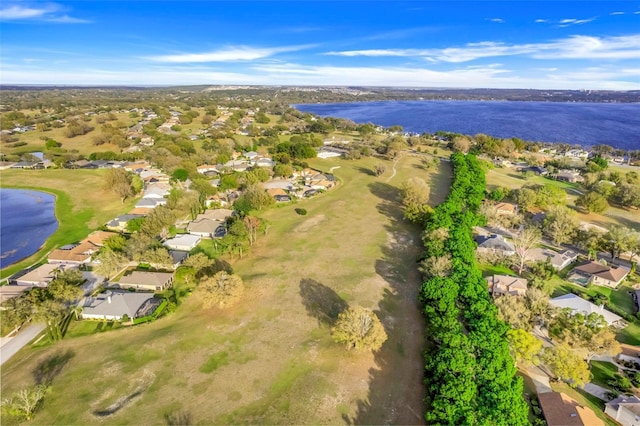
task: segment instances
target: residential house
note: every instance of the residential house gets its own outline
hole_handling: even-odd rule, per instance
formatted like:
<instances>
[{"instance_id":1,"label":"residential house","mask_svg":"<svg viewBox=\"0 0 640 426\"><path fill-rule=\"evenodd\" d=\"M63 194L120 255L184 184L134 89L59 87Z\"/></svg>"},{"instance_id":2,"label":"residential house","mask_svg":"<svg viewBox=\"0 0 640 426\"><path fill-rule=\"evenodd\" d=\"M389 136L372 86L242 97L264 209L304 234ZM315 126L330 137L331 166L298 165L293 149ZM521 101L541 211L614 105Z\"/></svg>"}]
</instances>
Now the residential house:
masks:
<instances>
[{"instance_id":1,"label":"residential house","mask_svg":"<svg viewBox=\"0 0 640 426\"><path fill-rule=\"evenodd\" d=\"M263 188L267 189L266 190L279 188L287 191L291 191L295 188L292 182L288 180L274 179L276 180L273 180L262 183Z\"/></svg>"},{"instance_id":2,"label":"residential house","mask_svg":"<svg viewBox=\"0 0 640 426\"><path fill-rule=\"evenodd\" d=\"M623 395L606 403L604 412L623 426L640 426L640 399L636 396L627 396Z\"/></svg>"},{"instance_id":3,"label":"residential house","mask_svg":"<svg viewBox=\"0 0 640 426\"><path fill-rule=\"evenodd\" d=\"M212 173L216 174L220 172L216 165L212 165L204 164L205 165L197 166L197 169L198 173L204 174L206 175Z\"/></svg>"},{"instance_id":4,"label":"residential house","mask_svg":"<svg viewBox=\"0 0 640 426\"><path fill-rule=\"evenodd\" d=\"M574 170L559 170L553 177L557 180L572 183L579 183L584 182L584 178L578 171Z\"/></svg>"},{"instance_id":5,"label":"residential house","mask_svg":"<svg viewBox=\"0 0 640 426\"><path fill-rule=\"evenodd\" d=\"M565 250L558 252L548 248L533 248L528 251L527 256L527 260L532 261L539 261L544 262L549 261L555 270L561 270L568 266L578 258L578 254L570 250Z\"/></svg>"},{"instance_id":6,"label":"residential house","mask_svg":"<svg viewBox=\"0 0 640 426\"><path fill-rule=\"evenodd\" d=\"M543 176L548 174L548 170L546 168L539 166L532 166L524 169L523 171L529 171L534 173L534 174Z\"/></svg>"},{"instance_id":7,"label":"residential house","mask_svg":"<svg viewBox=\"0 0 640 426\"><path fill-rule=\"evenodd\" d=\"M173 262L172 267L174 270L178 268L184 261L189 256L188 252L183 251L169 250L168 251L168 252L171 257Z\"/></svg>"},{"instance_id":8,"label":"residential house","mask_svg":"<svg viewBox=\"0 0 640 426\"><path fill-rule=\"evenodd\" d=\"M244 154L245 159L246 158L250 161L252 161L257 157L260 155L256 152L254 151L250 151Z\"/></svg>"},{"instance_id":9,"label":"residential house","mask_svg":"<svg viewBox=\"0 0 640 426\"><path fill-rule=\"evenodd\" d=\"M494 297L506 295L518 296L522 296L526 295L527 287L527 280L523 278L505 275L494 275L484 278L487 280L489 293Z\"/></svg>"},{"instance_id":10,"label":"residential house","mask_svg":"<svg viewBox=\"0 0 640 426\"><path fill-rule=\"evenodd\" d=\"M587 284L590 283L615 288L626 278L630 271L629 269L621 266L613 267L601 264L592 260L573 269L573 272L588 278Z\"/></svg>"},{"instance_id":11,"label":"residential house","mask_svg":"<svg viewBox=\"0 0 640 426\"><path fill-rule=\"evenodd\" d=\"M280 188L271 188L266 191L270 196L271 196L275 198L278 197L289 197L289 202L291 199L288 194L284 189Z\"/></svg>"},{"instance_id":12,"label":"residential house","mask_svg":"<svg viewBox=\"0 0 640 426\"><path fill-rule=\"evenodd\" d=\"M205 210L205 212L197 216L196 219L203 217L221 222L225 222L228 218L234 215L234 210L226 209L211 209Z\"/></svg>"},{"instance_id":13,"label":"residential house","mask_svg":"<svg viewBox=\"0 0 640 426\"><path fill-rule=\"evenodd\" d=\"M275 166L276 162L269 158L263 157L261 158L254 159L254 165L257 167L266 167L271 168Z\"/></svg>"},{"instance_id":14,"label":"residential house","mask_svg":"<svg viewBox=\"0 0 640 426\"><path fill-rule=\"evenodd\" d=\"M31 286L11 285L2 285L0 288L0 304L5 302L7 300L20 296L24 292L32 288Z\"/></svg>"},{"instance_id":15,"label":"residential house","mask_svg":"<svg viewBox=\"0 0 640 426\"><path fill-rule=\"evenodd\" d=\"M496 214L504 216L512 216L518 213L518 207L516 204L505 202L500 202L495 205Z\"/></svg>"},{"instance_id":16,"label":"residential house","mask_svg":"<svg viewBox=\"0 0 640 426\"><path fill-rule=\"evenodd\" d=\"M64 269L64 265L56 264L49 264L47 263L27 272L14 280L17 285L31 287L46 287L55 278L56 272Z\"/></svg>"},{"instance_id":17,"label":"residential house","mask_svg":"<svg viewBox=\"0 0 640 426\"><path fill-rule=\"evenodd\" d=\"M194 220L190 222L187 226L187 231L192 235L203 237L211 238L215 235L217 228L221 226L222 222L212 219L205 217L201 217L202 215L198 215L199 217Z\"/></svg>"},{"instance_id":18,"label":"residential house","mask_svg":"<svg viewBox=\"0 0 640 426\"><path fill-rule=\"evenodd\" d=\"M604 422L599 418L595 414L590 408L582 406L576 401L564 393L552 392L547 392L538 394L539 405L542 410L548 426L604 426Z\"/></svg>"},{"instance_id":19,"label":"residential house","mask_svg":"<svg viewBox=\"0 0 640 426\"><path fill-rule=\"evenodd\" d=\"M182 234L167 240L164 243L165 246L170 249L184 251L190 251L198 245L201 239L202 238L196 235Z\"/></svg>"},{"instance_id":20,"label":"residential house","mask_svg":"<svg viewBox=\"0 0 640 426\"><path fill-rule=\"evenodd\" d=\"M163 198L142 198L136 203L135 208L142 208L153 209L158 206L160 205L164 205L167 203L167 199Z\"/></svg>"},{"instance_id":21,"label":"residential house","mask_svg":"<svg viewBox=\"0 0 640 426\"><path fill-rule=\"evenodd\" d=\"M117 283L113 283L124 289L129 288L144 291L162 291L171 286L174 278L174 273L159 272L133 271L131 274L123 276Z\"/></svg>"},{"instance_id":22,"label":"residential house","mask_svg":"<svg viewBox=\"0 0 640 426\"><path fill-rule=\"evenodd\" d=\"M488 236L476 236L475 239L478 245L476 250L478 253L491 254L495 254L503 256L511 256L515 254L515 248L513 244L505 240L503 236L499 235L492 235Z\"/></svg>"},{"instance_id":23,"label":"residential house","mask_svg":"<svg viewBox=\"0 0 640 426\"><path fill-rule=\"evenodd\" d=\"M348 151L348 150L335 147L323 146L317 152L317 157L323 159L339 157L344 156Z\"/></svg>"},{"instance_id":24,"label":"residential house","mask_svg":"<svg viewBox=\"0 0 640 426\"><path fill-rule=\"evenodd\" d=\"M126 291L116 291L110 290L95 297L87 297L81 303L82 311L81 315L83 319L98 320L119 321L126 315L130 320L140 317L148 315L154 311L161 302L161 299L153 297L153 295L148 293L134 293Z\"/></svg>"},{"instance_id":25,"label":"residential house","mask_svg":"<svg viewBox=\"0 0 640 426\"><path fill-rule=\"evenodd\" d=\"M604 310L604 305L598 306L574 294L570 293L549 300L549 304L555 307L562 309L569 308L575 313L580 313L584 315L588 315L595 313L603 316L608 325L622 325L622 317L619 316L605 309Z\"/></svg>"},{"instance_id":26,"label":"residential house","mask_svg":"<svg viewBox=\"0 0 640 426\"><path fill-rule=\"evenodd\" d=\"M585 159L589 157L589 152L582 149L571 149L565 153L565 156L575 158L581 158Z\"/></svg>"},{"instance_id":27,"label":"residential house","mask_svg":"<svg viewBox=\"0 0 640 426\"><path fill-rule=\"evenodd\" d=\"M121 231L125 230L128 222L131 220L139 218L145 216L138 214L125 214L117 217L112 220L106 224L106 227L110 229Z\"/></svg>"},{"instance_id":28,"label":"residential house","mask_svg":"<svg viewBox=\"0 0 640 426\"><path fill-rule=\"evenodd\" d=\"M54 264L77 265L91 263L92 255L98 251L101 247L87 241L76 244L72 244L61 247L50 252L48 256L48 263Z\"/></svg>"},{"instance_id":29,"label":"residential house","mask_svg":"<svg viewBox=\"0 0 640 426\"><path fill-rule=\"evenodd\" d=\"M215 195L208 196L206 202L207 207L209 208L213 206L218 205L224 207L228 206L228 201L223 197L222 197L218 194L213 194Z\"/></svg>"}]
</instances>

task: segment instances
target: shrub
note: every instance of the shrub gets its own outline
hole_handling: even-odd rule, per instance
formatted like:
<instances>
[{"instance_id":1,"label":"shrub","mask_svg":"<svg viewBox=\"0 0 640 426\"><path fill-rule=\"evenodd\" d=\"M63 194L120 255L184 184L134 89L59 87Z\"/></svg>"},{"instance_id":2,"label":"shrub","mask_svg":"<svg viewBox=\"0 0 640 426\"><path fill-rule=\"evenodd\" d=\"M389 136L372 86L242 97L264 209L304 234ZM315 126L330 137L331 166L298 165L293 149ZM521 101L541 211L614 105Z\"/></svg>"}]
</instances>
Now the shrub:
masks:
<instances>
[{"instance_id":1,"label":"shrub","mask_svg":"<svg viewBox=\"0 0 640 426\"><path fill-rule=\"evenodd\" d=\"M306 209L302 208L296 208L295 211L298 215L303 215L303 216L307 214L307 213Z\"/></svg>"}]
</instances>

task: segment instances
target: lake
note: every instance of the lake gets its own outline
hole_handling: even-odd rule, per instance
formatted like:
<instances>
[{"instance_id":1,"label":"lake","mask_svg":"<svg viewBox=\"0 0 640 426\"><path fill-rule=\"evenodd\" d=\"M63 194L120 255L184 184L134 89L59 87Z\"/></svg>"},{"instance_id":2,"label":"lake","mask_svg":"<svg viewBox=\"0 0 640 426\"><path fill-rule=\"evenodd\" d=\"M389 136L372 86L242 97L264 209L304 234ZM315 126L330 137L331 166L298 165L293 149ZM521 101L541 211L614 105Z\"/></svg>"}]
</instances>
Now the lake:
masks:
<instances>
[{"instance_id":1,"label":"lake","mask_svg":"<svg viewBox=\"0 0 640 426\"><path fill-rule=\"evenodd\" d=\"M502 138L518 137L522 140L575 144L587 147L599 144L606 144L622 149L640 150L640 103L578 103L503 101L377 101L367 102L324 104L297 104L292 107L324 117L328 116L349 119L357 123L371 122L386 127L400 124L406 132L417 133L444 131L473 135L480 133Z\"/></svg>"},{"instance_id":2,"label":"lake","mask_svg":"<svg viewBox=\"0 0 640 426\"><path fill-rule=\"evenodd\" d=\"M54 212L55 206L55 196L47 193L27 190L0 188L0 268L4 268L37 252L46 240L59 226Z\"/></svg>"}]
</instances>

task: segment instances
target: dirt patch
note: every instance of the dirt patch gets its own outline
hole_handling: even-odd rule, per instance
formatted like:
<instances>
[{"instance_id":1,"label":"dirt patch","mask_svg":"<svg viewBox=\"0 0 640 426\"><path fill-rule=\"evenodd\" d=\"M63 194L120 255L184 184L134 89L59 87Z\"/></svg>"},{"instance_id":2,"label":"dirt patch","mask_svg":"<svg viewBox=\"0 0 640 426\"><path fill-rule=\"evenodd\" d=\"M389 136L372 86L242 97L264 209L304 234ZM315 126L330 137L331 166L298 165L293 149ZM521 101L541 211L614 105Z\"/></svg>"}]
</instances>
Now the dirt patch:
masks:
<instances>
[{"instance_id":1,"label":"dirt patch","mask_svg":"<svg viewBox=\"0 0 640 426\"><path fill-rule=\"evenodd\" d=\"M300 233L304 233L308 232L317 226L325 220L325 214L320 214L306 220L294 228L293 232Z\"/></svg>"},{"instance_id":2,"label":"dirt patch","mask_svg":"<svg viewBox=\"0 0 640 426\"><path fill-rule=\"evenodd\" d=\"M119 398L113 403L103 409L94 410L93 415L99 418L103 418L111 416L115 414L143 395L146 389L149 388L155 379L155 375L152 373L144 370L141 375L133 378L133 383L135 386L134 390L126 395L124 395Z\"/></svg>"}]
</instances>

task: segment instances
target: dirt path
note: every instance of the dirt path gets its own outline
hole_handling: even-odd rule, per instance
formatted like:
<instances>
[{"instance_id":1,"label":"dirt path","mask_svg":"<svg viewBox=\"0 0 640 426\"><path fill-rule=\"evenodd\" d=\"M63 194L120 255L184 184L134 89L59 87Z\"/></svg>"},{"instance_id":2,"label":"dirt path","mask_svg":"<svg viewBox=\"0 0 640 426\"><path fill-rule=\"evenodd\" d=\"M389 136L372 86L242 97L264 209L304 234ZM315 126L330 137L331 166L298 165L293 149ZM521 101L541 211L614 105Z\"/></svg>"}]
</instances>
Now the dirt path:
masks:
<instances>
[{"instance_id":1,"label":"dirt path","mask_svg":"<svg viewBox=\"0 0 640 426\"><path fill-rule=\"evenodd\" d=\"M397 172L396 167L396 166L400 159L400 157L398 157L394 162L392 166L392 170L393 172L391 176L386 180L386 182L390 182L396 175Z\"/></svg>"}]
</instances>

